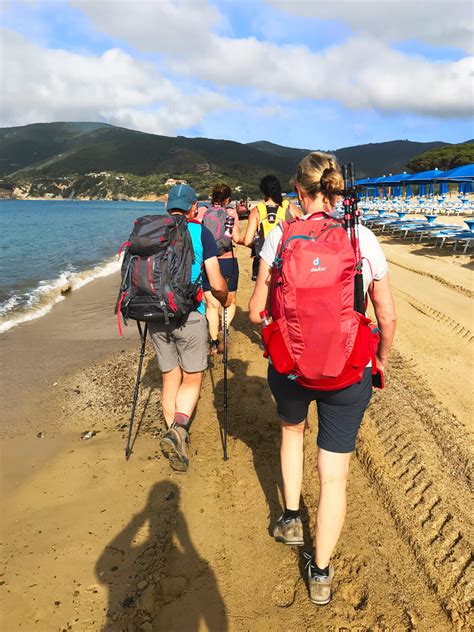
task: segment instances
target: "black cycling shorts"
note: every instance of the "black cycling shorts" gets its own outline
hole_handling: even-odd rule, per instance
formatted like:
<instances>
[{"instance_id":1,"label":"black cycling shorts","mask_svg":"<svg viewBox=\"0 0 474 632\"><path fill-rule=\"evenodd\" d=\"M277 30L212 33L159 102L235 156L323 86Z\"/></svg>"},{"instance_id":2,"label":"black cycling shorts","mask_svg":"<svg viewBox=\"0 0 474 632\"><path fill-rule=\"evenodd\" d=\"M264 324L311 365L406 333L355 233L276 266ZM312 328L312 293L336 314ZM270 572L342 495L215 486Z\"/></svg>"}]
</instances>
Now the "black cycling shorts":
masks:
<instances>
[{"instance_id":1,"label":"black cycling shorts","mask_svg":"<svg viewBox=\"0 0 474 632\"><path fill-rule=\"evenodd\" d=\"M365 369L361 381L345 388L335 391L320 391L308 389L280 374L270 364L268 370L268 382L273 395L276 401L278 414L285 423L298 424L307 418L309 405L312 401L316 401L318 414L318 430L317 445L321 448L330 452L343 453L352 452L355 448L356 437L366 409L372 396L372 371L370 367Z\"/></svg>"},{"instance_id":2,"label":"black cycling shorts","mask_svg":"<svg viewBox=\"0 0 474 632\"><path fill-rule=\"evenodd\" d=\"M221 273L228 282L228 291L233 292L237 291L239 276L239 265L236 257L232 257L230 258L218 258L219 265ZM210 291L210 285L205 273L203 273L203 291Z\"/></svg>"}]
</instances>

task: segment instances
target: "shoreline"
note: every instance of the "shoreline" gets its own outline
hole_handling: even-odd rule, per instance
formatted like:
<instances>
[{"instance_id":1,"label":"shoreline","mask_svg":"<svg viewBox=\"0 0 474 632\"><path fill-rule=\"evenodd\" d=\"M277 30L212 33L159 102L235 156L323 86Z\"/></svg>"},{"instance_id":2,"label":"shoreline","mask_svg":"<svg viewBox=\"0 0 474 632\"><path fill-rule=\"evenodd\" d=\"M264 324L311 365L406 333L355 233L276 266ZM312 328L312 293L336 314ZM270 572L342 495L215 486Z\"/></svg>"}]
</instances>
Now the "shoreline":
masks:
<instances>
[{"instance_id":1,"label":"shoreline","mask_svg":"<svg viewBox=\"0 0 474 632\"><path fill-rule=\"evenodd\" d=\"M1 434L10 436L16 432L29 431L29 426L39 420L38 432L42 431L40 419L44 415L46 422L54 413L55 385L60 378L113 354L122 352L137 342L133 326L124 327L124 337L120 338L117 330L116 319L113 312L121 274L115 272L108 276L95 279L67 296L61 301L54 304L49 312L39 318L19 324L0 335L0 352L4 359L1 378L3 386L0 396L0 406L3 411L3 418L0 428ZM38 409L45 415L35 414Z\"/></svg>"},{"instance_id":2,"label":"shoreline","mask_svg":"<svg viewBox=\"0 0 474 632\"><path fill-rule=\"evenodd\" d=\"M55 201L72 202L76 201L111 202L166 202L167 198L167 195L162 195L158 196L152 195L148 195L141 198L131 197L123 197L115 199L111 198L73 197L74 198L51 197L30 197L28 196L24 197L0 196L0 200L13 201Z\"/></svg>"},{"instance_id":3,"label":"shoreline","mask_svg":"<svg viewBox=\"0 0 474 632\"><path fill-rule=\"evenodd\" d=\"M36 302L29 306L21 306L15 310L15 303L10 310L4 308L0 315L0 337L8 331L24 323L41 318L51 312L55 305L63 301L72 292L79 290L95 280L117 273L120 269L122 258L118 259L117 256L113 256L86 270L73 272L62 271L55 279L40 281L36 288L29 290L30 299L36 294ZM5 304L8 308L8 300Z\"/></svg>"}]
</instances>

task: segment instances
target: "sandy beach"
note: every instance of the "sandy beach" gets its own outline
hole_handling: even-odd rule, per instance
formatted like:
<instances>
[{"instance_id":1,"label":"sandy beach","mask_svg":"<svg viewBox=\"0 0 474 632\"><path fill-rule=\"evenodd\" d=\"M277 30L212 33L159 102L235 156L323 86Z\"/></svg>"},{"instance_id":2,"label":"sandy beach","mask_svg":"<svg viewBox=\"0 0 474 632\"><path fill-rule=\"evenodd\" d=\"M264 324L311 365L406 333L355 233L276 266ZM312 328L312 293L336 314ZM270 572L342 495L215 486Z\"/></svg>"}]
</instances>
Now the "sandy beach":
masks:
<instances>
[{"instance_id":1,"label":"sandy beach","mask_svg":"<svg viewBox=\"0 0 474 632\"><path fill-rule=\"evenodd\" d=\"M469 601L472 596L472 505L473 365L473 258L388 237L380 238L389 263L398 314L398 328L385 391L374 396L361 430L350 476L348 517L334 559L336 570L332 605L318 609L308 601L299 552L275 543L268 529L280 513L279 432L275 409L266 381L266 363L259 348L259 330L248 322L247 306L252 287L248 250L238 247L241 275L237 315L231 337L229 369L229 461L223 462L219 431L223 392L223 366L218 358L207 373L192 429L191 466L185 475L172 471L158 448L163 426L159 404L160 380L151 346L147 350L137 421L140 427L129 462L124 457L126 431L140 344L133 322L120 340L112 312L118 283L117 275L99 279L72 293L43 318L17 326L0 336L2 358L1 423L3 520L2 529L1 610L4 630L142 632L355 630L388 631L469 631ZM312 408L303 494L306 550L310 550L316 497L315 454L316 414ZM84 431L97 433L89 440L80 440Z\"/></svg>"}]
</instances>

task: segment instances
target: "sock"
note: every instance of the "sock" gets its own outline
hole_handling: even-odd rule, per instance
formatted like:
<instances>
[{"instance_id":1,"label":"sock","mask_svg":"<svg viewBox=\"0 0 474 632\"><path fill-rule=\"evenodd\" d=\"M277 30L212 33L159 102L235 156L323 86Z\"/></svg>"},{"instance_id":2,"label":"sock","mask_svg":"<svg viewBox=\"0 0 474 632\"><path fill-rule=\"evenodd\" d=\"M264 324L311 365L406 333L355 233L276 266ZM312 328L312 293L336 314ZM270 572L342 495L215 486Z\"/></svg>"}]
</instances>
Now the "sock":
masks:
<instances>
[{"instance_id":1,"label":"sock","mask_svg":"<svg viewBox=\"0 0 474 632\"><path fill-rule=\"evenodd\" d=\"M184 413L176 412L174 416L174 418L173 425L181 427L185 429L186 430L188 430L190 417Z\"/></svg>"},{"instance_id":2,"label":"sock","mask_svg":"<svg viewBox=\"0 0 474 632\"><path fill-rule=\"evenodd\" d=\"M295 519L300 517L300 513L299 509L295 510L285 509L283 516L284 521L288 521L292 519Z\"/></svg>"},{"instance_id":3,"label":"sock","mask_svg":"<svg viewBox=\"0 0 474 632\"><path fill-rule=\"evenodd\" d=\"M328 577L329 575L329 565L323 569L319 568L315 562L314 557L313 557L311 561L311 572L312 576L319 575L319 576Z\"/></svg>"}]
</instances>

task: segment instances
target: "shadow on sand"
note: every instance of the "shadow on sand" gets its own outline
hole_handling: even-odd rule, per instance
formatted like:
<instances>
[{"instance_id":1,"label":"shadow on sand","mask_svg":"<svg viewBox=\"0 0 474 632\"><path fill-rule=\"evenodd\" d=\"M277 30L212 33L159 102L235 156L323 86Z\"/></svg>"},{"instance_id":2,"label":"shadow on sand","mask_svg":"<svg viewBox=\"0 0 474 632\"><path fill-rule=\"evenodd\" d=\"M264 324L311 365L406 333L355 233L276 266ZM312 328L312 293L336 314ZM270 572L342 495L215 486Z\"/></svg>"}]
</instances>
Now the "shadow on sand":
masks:
<instances>
[{"instance_id":1,"label":"shadow on sand","mask_svg":"<svg viewBox=\"0 0 474 632\"><path fill-rule=\"evenodd\" d=\"M226 632L228 628L226 609L218 589L214 573L194 548L185 519L179 508L180 496L179 488L171 481L161 481L153 486L149 494L147 503L143 510L133 516L129 524L106 546L95 567L98 580L108 588L108 607L103 632L156 631L166 630L170 632L197 631L205 624L209 630Z\"/></svg>"},{"instance_id":2,"label":"shadow on sand","mask_svg":"<svg viewBox=\"0 0 474 632\"><path fill-rule=\"evenodd\" d=\"M249 361L232 358L232 347L230 347L228 366L229 371L228 382L228 437L244 442L252 451L254 468L260 485L265 495L268 509L268 533L272 536L274 523L282 512L282 484L279 453L280 447L280 429L276 406L271 394L266 377L248 375ZM250 323L247 312L238 307L234 327L249 338L249 356L264 353L259 346L261 339L259 327ZM213 380L214 404L221 427L224 423L223 414L223 378L216 381L210 375ZM300 509L305 531L305 542L312 542L309 531L307 510L302 497ZM210 369L212 374L217 373L217 363L221 362L221 355L218 360L214 360L214 369ZM231 449L228 454L232 459Z\"/></svg>"}]
</instances>

